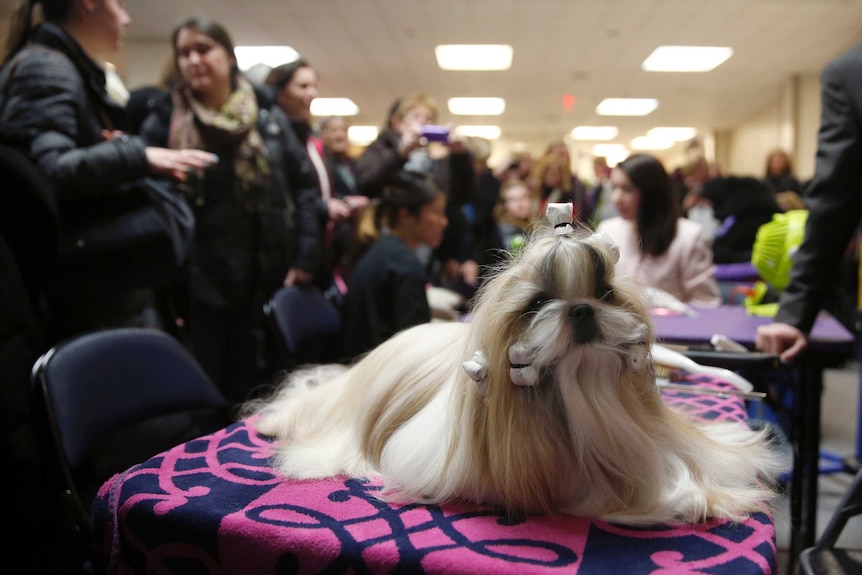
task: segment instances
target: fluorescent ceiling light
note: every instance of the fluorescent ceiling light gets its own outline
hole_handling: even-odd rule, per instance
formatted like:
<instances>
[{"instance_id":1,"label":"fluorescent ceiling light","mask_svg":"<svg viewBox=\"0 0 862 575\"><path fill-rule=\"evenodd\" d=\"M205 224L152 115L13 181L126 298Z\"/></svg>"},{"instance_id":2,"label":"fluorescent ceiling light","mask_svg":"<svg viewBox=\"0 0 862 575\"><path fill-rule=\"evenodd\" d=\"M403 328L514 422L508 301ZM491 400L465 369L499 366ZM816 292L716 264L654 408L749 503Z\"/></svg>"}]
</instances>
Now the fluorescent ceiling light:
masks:
<instances>
[{"instance_id":1,"label":"fluorescent ceiling light","mask_svg":"<svg viewBox=\"0 0 862 575\"><path fill-rule=\"evenodd\" d=\"M674 145L674 141L667 139L656 138L648 136L640 136L631 140L631 148L637 150L663 150L668 149Z\"/></svg>"},{"instance_id":2,"label":"fluorescent ceiling light","mask_svg":"<svg viewBox=\"0 0 862 575\"><path fill-rule=\"evenodd\" d=\"M647 136L652 138L665 139L675 141L687 141L692 139L697 135L697 130L692 127L657 127L651 129L646 132Z\"/></svg>"},{"instance_id":3,"label":"fluorescent ceiling light","mask_svg":"<svg viewBox=\"0 0 862 575\"><path fill-rule=\"evenodd\" d=\"M448 99L448 108L450 112L455 115L501 115L505 110L505 99L496 97L457 97Z\"/></svg>"},{"instance_id":4,"label":"fluorescent ceiling light","mask_svg":"<svg viewBox=\"0 0 862 575\"><path fill-rule=\"evenodd\" d=\"M348 139L352 142L359 144L367 144L373 142L378 137L378 128L374 126L357 125L348 127Z\"/></svg>"},{"instance_id":5,"label":"fluorescent ceiling light","mask_svg":"<svg viewBox=\"0 0 862 575\"><path fill-rule=\"evenodd\" d=\"M234 50L237 60L237 64L241 71L245 71L258 64L264 64L271 67L275 67L279 65L295 61L299 58L298 52L290 46L236 46Z\"/></svg>"},{"instance_id":6,"label":"fluorescent ceiling light","mask_svg":"<svg viewBox=\"0 0 862 575\"><path fill-rule=\"evenodd\" d=\"M513 51L511 45L480 45L439 45L435 47L435 53L438 65L442 70L508 70L511 66Z\"/></svg>"},{"instance_id":7,"label":"fluorescent ceiling light","mask_svg":"<svg viewBox=\"0 0 862 575\"><path fill-rule=\"evenodd\" d=\"M711 71L731 57L734 52L731 47L683 46L658 46L643 62L641 66L643 70L657 72L704 72Z\"/></svg>"},{"instance_id":8,"label":"fluorescent ceiling light","mask_svg":"<svg viewBox=\"0 0 862 575\"><path fill-rule=\"evenodd\" d=\"M626 150L626 147L622 144L595 144L592 149L594 155L600 156L604 156Z\"/></svg>"},{"instance_id":9,"label":"fluorescent ceiling light","mask_svg":"<svg viewBox=\"0 0 862 575\"><path fill-rule=\"evenodd\" d=\"M577 126L571 131L571 135L574 140L599 141L612 140L618 135L619 131L617 127L613 126Z\"/></svg>"},{"instance_id":10,"label":"fluorescent ceiling light","mask_svg":"<svg viewBox=\"0 0 862 575\"><path fill-rule=\"evenodd\" d=\"M606 158L608 165L612 167L624 160L628 157L629 152L625 146L621 144L597 144L593 146L593 156L602 157Z\"/></svg>"},{"instance_id":11,"label":"fluorescent ceiling light","mask_svg":"<svg viewBox=\"0 0 862 575\"><path fill-rule=\"evenodd\" d=\"M483 138L490 140L498 139L501 134L501 130L499 126L493 125L471 125L467 126L460 126L456 127L456 132L462 136Z\"/></svg>"},{"instance_id":12,"label":"fluorescent ceiling light","mask_svg":"<svg viewBox=\"0 0 862 575\"><path fill-rule=\"evenodd\" d=\"M658 107L658 100L651 98L606 98L600 102L596 108L596 113L600 115L613 116L646 116Z\"/></svg>"},{"instance_id":13,"label":"fluorescent ceiling light","mask_svg":"<svg viewBox=\"0 0 862 575\"><path fill-rule=\"evenodd\" d=\"M350 116L358 114L359 108L353 101L348 98L316 98L312 101L310 109L311 114L318 117L331 116Z\"/></svg>"}]
</instances>

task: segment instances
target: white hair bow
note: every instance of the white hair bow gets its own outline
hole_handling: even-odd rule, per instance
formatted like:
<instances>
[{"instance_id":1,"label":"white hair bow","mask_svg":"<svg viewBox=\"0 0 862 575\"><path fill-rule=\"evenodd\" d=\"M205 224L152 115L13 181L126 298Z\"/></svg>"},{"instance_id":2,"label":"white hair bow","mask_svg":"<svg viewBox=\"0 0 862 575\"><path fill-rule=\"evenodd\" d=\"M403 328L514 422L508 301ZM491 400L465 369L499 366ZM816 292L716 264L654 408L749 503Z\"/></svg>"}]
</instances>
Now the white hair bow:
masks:
<instances>
[{"instance_id":1,"label":"white hair bow","mask_svg":"<svg viewBox=\"0 0 862 575\"><path fill-rule=\"evenodd\" d=\"M546 216L555 229L555 235L564 235L574 231L572 211L573 213L573 204L569 203L548 203L546 211Z\"/></svg>"},{"instance_id":2,"label":"white hair bow","mask_svg":"<svg viewBox=\"0 0 862 575\"><path fill-rule=\"evenodd\" d=\"M481 396L485 396L487 385L486 381L487 369L487 359L481 351L476 351L471 360L462 363L463 368L467 374L469 378L475 382L477 390Z\"/></svg>"}]
</instances>

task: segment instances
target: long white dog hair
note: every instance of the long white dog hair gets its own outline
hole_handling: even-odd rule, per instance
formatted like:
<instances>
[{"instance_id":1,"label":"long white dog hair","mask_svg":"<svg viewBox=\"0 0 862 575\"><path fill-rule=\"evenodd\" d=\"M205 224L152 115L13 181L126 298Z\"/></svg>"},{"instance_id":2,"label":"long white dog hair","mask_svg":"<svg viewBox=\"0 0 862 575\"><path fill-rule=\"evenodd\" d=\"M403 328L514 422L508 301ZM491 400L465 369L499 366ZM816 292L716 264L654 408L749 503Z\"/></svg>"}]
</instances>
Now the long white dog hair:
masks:
<instances>
[{"instance_id":1,"label":"long white dog hair","mask_svg":"<svg viewBox=\"0 0 862 575\"><path fill-rule=\"evenodd\" d=\"M570 225L564 234L540 227L524 250L479 291L470 323L431 323L408 329L379 346L351 367L326 366L297 371L259 411L257 430L277 438L277 467L287 478L308 479L342 475L383 480L382 498L392 501L446 502L467 501L495 505L512 514L560 512L636 524L664 522L698 522L710 517L741 519L749 512L763 510L774 494L769 484L783 468L763 434L753 432L743 423L694 423L666 408L655 385L654 366L648 349L654 338L639 288L613 276L618 252L606 237L574 231Z\"/></svg>"}]
</instances>

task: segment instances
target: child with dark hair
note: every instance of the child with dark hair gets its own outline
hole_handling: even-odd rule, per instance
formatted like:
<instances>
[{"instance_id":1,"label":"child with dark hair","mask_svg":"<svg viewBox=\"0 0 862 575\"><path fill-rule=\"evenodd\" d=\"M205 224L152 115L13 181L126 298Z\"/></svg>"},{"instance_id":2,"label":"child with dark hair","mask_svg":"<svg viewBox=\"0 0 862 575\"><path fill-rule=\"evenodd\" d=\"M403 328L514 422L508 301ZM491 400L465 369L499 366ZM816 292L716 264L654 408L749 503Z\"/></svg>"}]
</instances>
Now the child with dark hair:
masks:
<instances>
[{"instance_id":1,"label":"child with dark hair","mask_svg":"<svg viewBox=\"0 0 862 575\"><path fill-rule=\"evenodd\" d=\"M446 215L446 195L426 177L405 172L399 175L392 184L386 187L374 206L374 221L380 234L368 250L358 261L349 278L345 310L346 332L345 351L351 358L371 349L401 330L431 320L431 313L426 294L427 277L425 268L416 253L417 249L423 246L434 248L439 245L448 222Z\"/></svg>"}]
</instances>

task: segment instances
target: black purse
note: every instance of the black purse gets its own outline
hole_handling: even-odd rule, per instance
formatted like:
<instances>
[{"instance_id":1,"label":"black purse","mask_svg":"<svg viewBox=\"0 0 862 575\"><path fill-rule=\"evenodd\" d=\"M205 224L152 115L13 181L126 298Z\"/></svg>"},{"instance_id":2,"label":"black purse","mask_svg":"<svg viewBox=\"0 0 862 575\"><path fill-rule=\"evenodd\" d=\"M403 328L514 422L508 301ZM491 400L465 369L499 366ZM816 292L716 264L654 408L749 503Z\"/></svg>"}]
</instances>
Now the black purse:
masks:
<instances>
[{"instance_id":1,"label":"black purse","mask_svg":"<svg viewBox=\"0 0 862 575\"><path fill-rule=\"evenodd\" d=\"M172 191L168 183L150 178L144 178L120 186L113 193L78 207L75 211L64 215L58 257L59 277L71 279L70 290L77 284L88 290L92 289L92 279L97 279L112 290L124 290L162 285L168 282L187 258L194 234L194 217L189 205Z\"/></svg>"}]
</instances>

